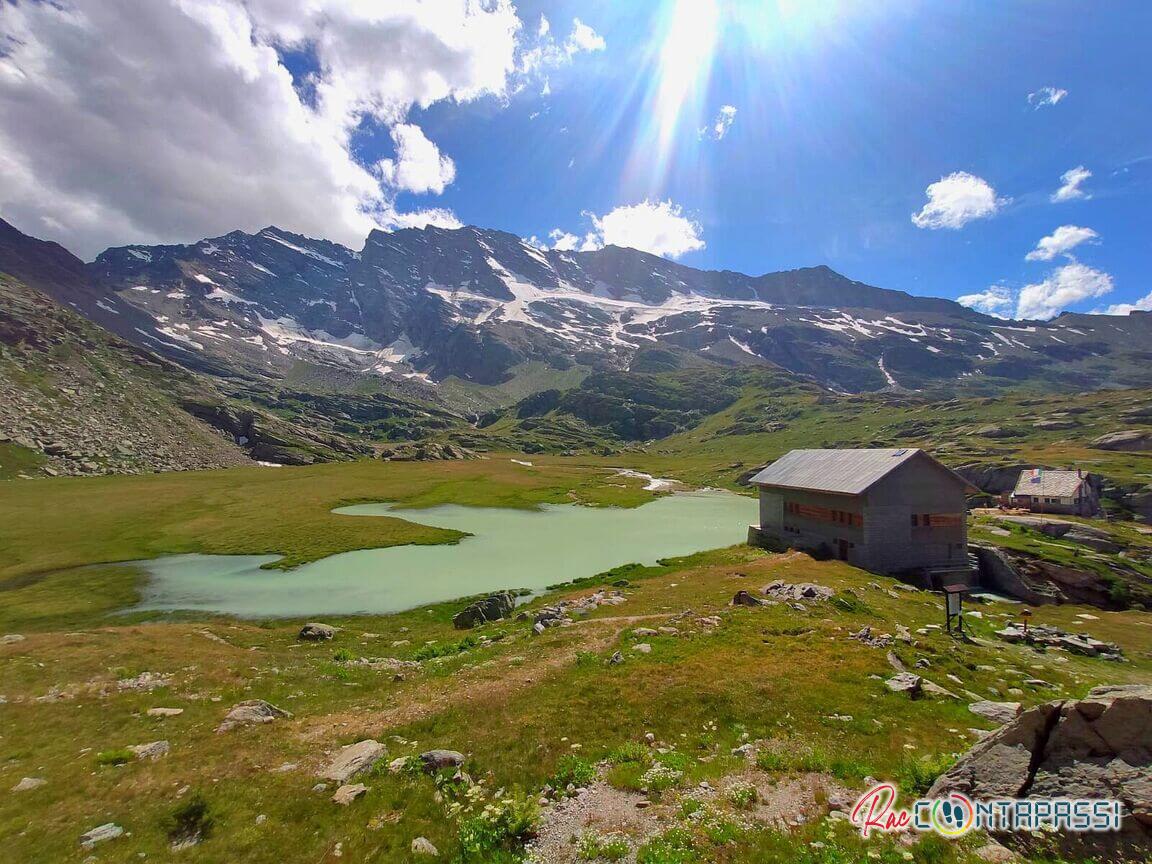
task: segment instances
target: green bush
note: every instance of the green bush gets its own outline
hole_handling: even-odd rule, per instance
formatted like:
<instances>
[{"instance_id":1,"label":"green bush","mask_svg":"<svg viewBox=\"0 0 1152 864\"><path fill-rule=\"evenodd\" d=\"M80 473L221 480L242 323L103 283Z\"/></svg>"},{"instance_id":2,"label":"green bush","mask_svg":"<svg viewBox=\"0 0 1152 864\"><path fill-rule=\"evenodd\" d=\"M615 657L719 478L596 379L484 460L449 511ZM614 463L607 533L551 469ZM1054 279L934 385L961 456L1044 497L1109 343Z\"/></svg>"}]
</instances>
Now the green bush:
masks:
<instances>
[{"instance_id":1,"label":"green bush","mask_svg":"<svg viewBox=\"0 0 1152 864\"><path fill-rule=\"evenodd\" d=\"M696 850L691 833L687 829L676 827L655 837L644 844L637 853L637 864L692 864L701 860Z\"/></svg>"},{"instance_id":2,"label":"green bush","mask_svg":"<svg viewBox=\"0 0 1152 864\"><path fill-rule=\"evenodd\" d=\"M577 850L578 857L582 860L589 861L606 861L613 862L622 860L628 855L630 848L628 841L622 837L616 836L600 836L595 834L587 833L581 837Z\"/></svg>"},{"instance_id":3,"label":"green bush","mask_svg":"<svg viewBox=\"0 0 1152 864\"><path fill-rule=\"evenodd\" d=\"M351 662L357 660L357 656L350 648L342 647L333 652L333 659L338 662Z\"/></svg>"},{"instance_id":4,"label":"green bush","mask_svg":"<svg viewBox=\"0 0 1152 864\"><path fill-rule=\"evenodd\" d=\"M100 751L96 756L96 761L98 765L105 766L116 766L128 763L135 758L135 754L130 750L126 748L119 748L110 750Z\"/></svg>"},{"instance_id":5,"label":"green bush","mask_svg":"<svg viewBox=\"0 0 1152 864\"><path fill-rule=\"evenodd\" d=\"M757 789L754 785L747 783L742 783L732 786L728 791L727 796L733 805L741 809L752 809L760 797Z\"/></svg>"},{"instance_id":6,"label":"green bush","mask_svg":"<svg viewBox=\"0 0 1152 864\"><path fill-rule=\"evenodd\" d=\"M570 784L578 788L588 787L595 779L596 769L593 763L572 754L562 756L557 765L557 768L550 783L556 789L562 791Z\"/></svg>"},{"instance_id":7,"label":"green bush","mask_svg":"<svg viewBox=\"0 0 1152 864\"><path fill-rule=\"evenodd\" d=\"M924 796L939 776L950 768L955 758L948 754L938 754L933 756L905 757L901 762L896 773L898 783L902 791L911 796Z\"/></svg>"},{"instance_id":8,"label":"green bush","mask_svg":"<svg viewBox=\"0 0 1152 864\"><path fill-rule=\"evenodd\" d=\"M522 846L524 841L534 834L539 819L539 811L535 798L518 794L496 801L490 802L480 813L465 820L460 825L459 838L463 861L489 862L502 852L516 851Z\"/></svg>"},{"instance_id":9,"label":"green bush","mask_svg":"<svg viewBox=\"0 0 1152 864\"><path fill-rule=\"evenodd\" d=\"M416 661L424 661L442 657L453 656L476 647L480 641L474 636L469 635L456 642L444 643L433 643L422 646L414 652L413 656Z\"/></svg>"},{"instance_id":10,"label":"green bush","mask_svg":"<svg viewBox=\"0 0 1152 864\"><path fill-rule=\"evenodd\" d=\"M638 742L631 741L619 746L608 754L608 761L615 765L630 763L635 763L647 766L651 764L653 760L652 754L649 748Z\"/></svg>"}]
</instances>

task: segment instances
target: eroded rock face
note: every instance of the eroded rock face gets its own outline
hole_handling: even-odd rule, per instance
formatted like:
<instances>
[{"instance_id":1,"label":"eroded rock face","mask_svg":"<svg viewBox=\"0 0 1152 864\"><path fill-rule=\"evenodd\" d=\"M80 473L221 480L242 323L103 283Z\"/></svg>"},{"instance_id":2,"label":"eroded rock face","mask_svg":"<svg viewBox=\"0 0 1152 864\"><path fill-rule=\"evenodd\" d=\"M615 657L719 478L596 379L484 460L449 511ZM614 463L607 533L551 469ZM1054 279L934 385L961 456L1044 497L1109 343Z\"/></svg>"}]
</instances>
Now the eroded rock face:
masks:
<instances>
[{"instance_id":1,"label":"eroded rock face","mask_svg":"<svg viewBox=\"0 0 1152 864\"><path fill-rule=\"evenodd\" d=\"M1084 699L1052 702L1029 709L976 745L933 785L928 797L940 797L956 791L978 799L1002 797L1036 797L1108 798L1122 800L1125 810L1122 831L1065 835L1060 838L1066 852L1107 856L1145 854L1152 845L1152 685L1125 685L1094 688ZM1005 842L1024 844L1026 835L1015 834L1002 837Z\"/></svg>"}]
</instances>

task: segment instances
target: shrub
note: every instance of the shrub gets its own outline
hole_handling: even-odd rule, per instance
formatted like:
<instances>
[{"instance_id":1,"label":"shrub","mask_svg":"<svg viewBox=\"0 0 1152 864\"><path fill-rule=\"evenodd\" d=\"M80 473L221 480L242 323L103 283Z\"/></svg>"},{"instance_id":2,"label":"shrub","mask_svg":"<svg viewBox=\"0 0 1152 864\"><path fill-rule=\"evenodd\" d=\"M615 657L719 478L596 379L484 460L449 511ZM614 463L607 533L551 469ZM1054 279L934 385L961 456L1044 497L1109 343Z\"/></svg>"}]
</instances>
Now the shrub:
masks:
<instances>
[{"instance_id":1,"label":"shrub","mask_svg":"<svg viewBox=\"0 0 1152 864\"><path fill-rule=\"evenodd\" d=\"M570 784L578 788L586 787L594 781L596 773L595 765L590 762L575 755L570 754L562 757L557 764L557 768L550 783L556 789L562 791Z\"/></svg>"},{"instance_id":2,"label":"shrub","mask_svg":"<svg viewBox=\"0 0 1152 864\"><path fill-rule=\"evenodd\" d=\"M695 849L691 834L686 829L677 827L655 837L643 845L637 853L637 864L692 864L700 860Z\"/></svg>"},{"instance_id":3,"label":"shrub","mask_svg":"<svg viewBox=\"0 0 1152 864\"><path fill-rule=\"evenodd\" d=\"M480 813L465 820L460 824L459 839L463 860L482 862L490 861L498 852L518 849L534 832L538 821L539 811L534 798L516 794L487 804Z\"/></svg>"},{"instance_id":4,"label":"shrub","mask_svg":"<svg viewBox=\"0 0 1152 864\"><path fill-rule=\"evenodd\" d=\"M787 762L783 755L778 752L762 749L757 752L755 760L757 766L762 770L770 772L779 772L786 771L788 767Z\"/></svg>"},{"instance_id":5,"label":"shrub","mask_svg":"<svg viewBox=\"0 0 1152 864\"><path fill-rule=\"evenodd\" d=\"M338 662L351 662L357 660L357 656L350 648L342 647L333 652L333 659Z\"/></svg>"},{"instance_id":6,"label":"shrub","mask_svg":"<svg viewBox=\"0 0 1152 864\"><path fill-rule=\"evenodd\" d=\"M608 761L615 765L627 763L636 763L648 766L653 760L651 752L645 745L632 741L619 746L608 754Z\"/></svg>"},{"instance_id":7,"label":"shrub","mask_svg":"<svg viewBox=\"0 0 1152 864\"><path fill-rule=\"evenodd\" d=\"M749 783L740 783L730 788L727 793L728 797L732 804L741 809L751 809L758 800L759 796L757 788L753 785Z\"/></svg>"},{"instance_id":8,"label":"shrub","mask_svg":"<svg viewBox=\"0 0 1152 864\"><path fill-rule=\"evenodd\" d=\"M414 652L413 658L418 661L422 661L459 654L477 646L479 642L475 636L468 635L457 642L447 643L435 643L422 646Z\"/></svg>"},{"instance_id":9,"label":"shrub","mask_svg":"<svg viewBox=\"0 0 1152 864\"><path fill-rule=\"evenodd\" d=\"M923 796L939 776L949 768L954 760L950 754L939 754L934 756L923 756L918 758L908 757L902 760L897 770L897 779L900 787L907 795Z\"/></svg>"},{"instance_id":10,"label":"shrub","mask_svg":"<svg viewBox=\"0 0 1152 864\"><path fill-rule=\"evenodd\" d=\"M577 853L580 859L588 861L596 861L600 860L612 862L619 861L625 858L631 849L627 840L619 836L600 836L595 834L587 833L582 836L579 842Z\"/></svg>"},{"instance_id":11,"label":"shrub","mask_svg":"<svg viewBox=\"0 0 1152 864\"><path fill-rule=\"evenodd\" d=\"M648 790L650 794L658 794L663 791L680 785L684 778L683 771L674 769L661 763L657 763L647 770L640 778L641 785Z\"/></svg>"},{"instance_id":12,"label":"shrub","mask_svg":"<svg viewBox=\"0 0 1152 864\"><path fill-rule=\"evenodd\" d=\"M130 750L126 748L119 748L110 750L100 751L96 756L96 761L98 765L105 766L116 766L128 763L135 758L135 754Z\"/></svg>"}]
</instances>

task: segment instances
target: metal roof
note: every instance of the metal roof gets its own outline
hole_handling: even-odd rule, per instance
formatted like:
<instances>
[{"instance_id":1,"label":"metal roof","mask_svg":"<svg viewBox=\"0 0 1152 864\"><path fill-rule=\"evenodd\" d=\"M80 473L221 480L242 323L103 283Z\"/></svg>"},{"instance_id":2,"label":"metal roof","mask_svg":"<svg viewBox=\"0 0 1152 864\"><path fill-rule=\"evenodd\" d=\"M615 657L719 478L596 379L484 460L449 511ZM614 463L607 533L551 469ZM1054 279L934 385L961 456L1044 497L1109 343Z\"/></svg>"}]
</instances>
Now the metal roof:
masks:
<instances>
[{"instance_id":1,"label":"metal roof","mask_svg":"<svg viewBox=\"0 0 1152 864\"><path fill-rule=\"evenodd\" d=\"M919 455L937 461L917 448L886 448L882 449L830 449L792 450L752 478L751 482L757 485L830 492L853 495L861 494L893 470ZM965 487L971 484L949 470Z\"/></svg>"},{"instance_id":2,"label":"metal roof","mask_svg":"<svg viewBox=\"0 0 1152 864\"><path fill-rule=\"evenodd\" d=\"M1033 468L1022 471L1012 495L1019 495L1075 498L1085 478L1080 472L1074 471Z\"/></svg>"}]
</instances>

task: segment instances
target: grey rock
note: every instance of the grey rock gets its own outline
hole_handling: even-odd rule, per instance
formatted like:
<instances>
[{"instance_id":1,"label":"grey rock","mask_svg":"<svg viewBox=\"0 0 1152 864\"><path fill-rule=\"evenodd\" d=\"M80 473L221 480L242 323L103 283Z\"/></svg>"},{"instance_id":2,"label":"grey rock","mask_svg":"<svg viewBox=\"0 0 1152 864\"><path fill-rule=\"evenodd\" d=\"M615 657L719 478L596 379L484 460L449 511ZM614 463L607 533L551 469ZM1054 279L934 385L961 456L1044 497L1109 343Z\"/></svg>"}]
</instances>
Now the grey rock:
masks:
<instances>
[{"instance_id":1,"label":"grey rock","mask_svg":"<svg viewBox=\"0 0 1152 864\"><path fill-rule=\"evenodd\" d=\"M327 624L316 622L311 622L304 625L299 632L297 638L302 641L323 641L332 639L335 634L335 628Z\"/></svg>"},{"instance_id":2,"label":"grey rock","mask_svg":"<svg viewBox=\"0 0 1152 864\"><path fill-rule=\"evenodd\" d=\"M1143 430L1126 430L1107 434L1098 437L1089 444L1090 448L1114 451L1134 452L1152 449L1152 432Z\"/></svg>"},{"instance_id":3,"label":"grey rock","mask_svg":"<svg viewBox=\"0 0 1152 864\"><path fill-rule=\"evenodd\" d=\"M474 602L454 616L453 623L457 629L469 629L490 621L495 621L508 617L515 609L515 596L510 592L505 591L493 594L481 600Z\"/></svg>"},{"instance_id":4,"label":"grey rock","mask_svg":"<svg viewBox=\"0 0 1152 864\"><path fill-rule=\"evenodd\" d=\"M369 769L385 756L387 749L385 745L372 739L366 739L341 748L336 755L321 771L319 776L342 784L354 776Z\"/></svg>"},{"instance_id":5,"label":"grey rock","mask_svg":"<svg viewBox=\"0 0 1152 864\"><path fill-rule=\"evenodd\" d=\"M972 703L968 706L971 712L999 724L1005 724L1015 719L1021 711L1021 702L999 702L983 700Z\"/></svg>"},{"instance_id":6,"label":"grey rock","mask_svg":"<svg viewBox=\"0 0 1152 864\"><path fill-rule=\"evenodd\" d=\"M907 672L902 672L886 680L885 684L891 692L904 693L914 698L918 698L921 694L923 689L923 677Z\"/></svg>"},{"instance_id":7,"label":"grey rock","mask_svg":"<svg viewBox=\"0 0 1152 864\"><path fill-rule=\"evenodd\" d=\"M22 792L34 790L46 785L47 781L41 778L25 777L11 788L11 792Z\"/></svg>"},{"instance_id":8,"label":"grey rock","mask_svg":"<svg viewBox=\"0 0 1152 864\"><path fill-rule=\"evenodd\" d=\"M240 725L254 725L272 722L277 719L289 718L293 715L263 700L256 699L242 701L233 706L226 715L222 723L217 727L216 732L225 732Z\"/></svg>"},{"instance_id":9,"label":"grey rock","mask_svg":"<svg viewBox=\"0 0 1152 864\"><path fill-rule=\"evenodd\" d=\"M111 840L124 835L124 829L120 826L114 823L106 823L90 830L81 836L80 843L84 848L91 848L97 844Z\"/></svg>"},{"instance_id":10,"label":"grey rock","mask_svg":"<svg viewBox=\"0 0 1152 864\"><path fill-rule=\"evenodd\" d=\"M359 783L348 785L341 785L333 795L331 800L335 803L343 806L347 806L367 792L368 788L364 784Z\"/></svg>"},{"instance_id":11,"label":"grey rock","mask_svg":"<svg viewBox=\"0 0 1152 864\"><path fill-rule=\"evenodd\" d=\"M1067 855L1113 859L1133 854L1143 855L1152 844L1152 781L1148 770L1152 760L1152 685L1116 685L1094 688L1084 699L1052 702L1027 710L977 744L932 785L927 797L940 797L956 791L974 798L1011 797L1058 798L1112 798L1124 802L1125 812L1121 831L1057 835L1059 848ZM1021 841L1021 834L996 838L1011 846Z\"/></svg>"},{"instance_id":12,"label":"grey rock","mask_svg":"<svg viewBox=\"0 0 1152 864\"><path fill-rule=\"evenodd\" d=\"M439 853L436 847L426 838L421 836L414 839L411 844L410 850L413 855L429 857L438 857Z\"/></svg>"},{"instance_id":13,"label":"grey rock","mask_svg":"<svg viewBox=\"0 0 1152 864\"><path fill-rule=\"evenodd\" d=\"M465 755L459 752L445 749L435 749L418 754L425 772L430 774L447 767L459 767L465 762Z\"/></svg>"},{"instance_id":14,"label":"grey rock","mask_svg":"<svg viewBox=\"0 0 1152 864\"><path fill-rule=\"evenodd\" d=\"M632 649L634 651L643 654L647 654L651 653L652 649L651 645L647 643L639 643L634 645Z\"/></svg>"},{"instance_id":15,"label":"grey rock","mask_svg":"<svg viewBox=\"0 0 1152 864\"><path fill-rule=\"evenodd\" d=\"M136 745L132 745L126 748L133 752L137 760L144 760L155 761L167 755L170 750L169 742L165 740Z\"/></svg>"}]
</instances>

